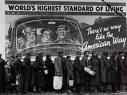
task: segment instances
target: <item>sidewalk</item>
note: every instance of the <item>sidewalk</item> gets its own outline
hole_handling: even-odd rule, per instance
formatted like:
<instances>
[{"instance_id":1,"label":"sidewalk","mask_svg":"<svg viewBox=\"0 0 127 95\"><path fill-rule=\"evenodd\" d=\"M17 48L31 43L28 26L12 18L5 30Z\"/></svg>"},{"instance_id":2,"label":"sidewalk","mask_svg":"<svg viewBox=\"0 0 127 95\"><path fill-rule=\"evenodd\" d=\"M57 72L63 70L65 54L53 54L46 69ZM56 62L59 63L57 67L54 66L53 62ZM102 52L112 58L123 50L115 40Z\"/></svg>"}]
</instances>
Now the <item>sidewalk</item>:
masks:
<instances>
[{"instance_id":1,"label":"sidewalk","mask_svg":"<svg viewBox=\"0 0 127 95\"><path fill-rule=\"evenodd\" d=\"M54 92L42 92L42 93L27 93L27 94L20 94L20 95L127 95L127 92L120 92L120 93L82 93L80 94L80 93L73 93L73 94L68 94L68 93L60 93L59 94ZM11 94L9 93L9 94L0 94L0 95L17 95L17 94ZM19 94L18 95L19 95Z\"/></svg>"}]
</instances>

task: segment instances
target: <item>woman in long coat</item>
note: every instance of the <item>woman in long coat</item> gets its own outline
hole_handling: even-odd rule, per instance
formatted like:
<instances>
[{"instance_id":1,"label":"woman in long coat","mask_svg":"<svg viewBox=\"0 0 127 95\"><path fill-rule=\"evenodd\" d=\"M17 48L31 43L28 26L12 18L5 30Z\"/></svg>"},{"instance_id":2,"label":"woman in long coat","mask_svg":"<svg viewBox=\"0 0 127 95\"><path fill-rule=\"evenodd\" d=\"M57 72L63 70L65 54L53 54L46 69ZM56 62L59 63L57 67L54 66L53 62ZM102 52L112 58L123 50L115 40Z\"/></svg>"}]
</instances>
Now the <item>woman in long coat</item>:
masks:
<instances>
[{"instance_id":1,"label":"woman in long coat","mask_svg":"<svg viewBox=\"0 0 127 95\"><path fill-rule=\"evenodd\" d=\"M91 76L91 86L95 87L95 90L100 90L100 60L95 52L92 52L92 56L90 60L91 68L95 73L95 75L93 76Z\"/></svg>"},{"instance_id":2,"label":"woman in long coat","mask_svg":"<svg viewBox=\"0 0 127 95\"><path fill-rule=\"evenodd\" d=\"M104 52L101 58L101 80L103 87L104 92L107 91L107 84L111 82L110 69L109 61L107 57L108 56L108 52Z\"/></svg>"},{"instance_id":3,"label":"woman in long coat","mask_svg":"<svg viewBox=\"0 0 127 95\"><path fill-rule=\"evenodd\" d=\"M51 59L51 55L47 55L46 57L45 64L46 68L47 66L48 74L47 74L45 79L46 83L46 86L47 90L53 90L53 77L55 73L54 65Z\"/></svg>"},{"instance_id":4,"label":"woman in long coat","mask_svg":"<svg viewBox=\"0 0 127 95\"><path fill-rule=\"evenodd\" d=\"M127 77L126 72L126 67L125 63L126 65L124 57L124 52L119 52L119 54L117 58L118 64L118 90L121 90L121 84L126 84L127 82L127 80L126 75ZM126 55L125 54L125 56L126 56Z\"/></svg>"},{"instance_id":5,"label":"woman in long coat","mask_svg":"<svg viewBox=\"0 0 127 95\"><path fill-rule=\"evenodd\" d=\"M83 72L81 63L80 56L78 53L74 61L74 76L76 88L76 91L79 92L81 91L81 88L82 78L83 74L82 76Z\"/></svg>"}]
</instances>

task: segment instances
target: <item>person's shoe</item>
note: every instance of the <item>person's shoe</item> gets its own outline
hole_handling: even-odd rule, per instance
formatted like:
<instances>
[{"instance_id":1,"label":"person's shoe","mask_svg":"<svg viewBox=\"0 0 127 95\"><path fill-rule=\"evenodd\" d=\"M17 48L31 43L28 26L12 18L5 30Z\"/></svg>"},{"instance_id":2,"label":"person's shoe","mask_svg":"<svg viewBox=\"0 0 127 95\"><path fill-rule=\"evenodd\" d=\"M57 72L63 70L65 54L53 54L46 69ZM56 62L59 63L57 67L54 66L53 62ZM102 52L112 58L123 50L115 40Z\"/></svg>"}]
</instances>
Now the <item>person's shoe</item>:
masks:
<instances>
[{"instance_id":1,"label":"person's shoe","mask_svg":"<svg viewBox=\"0 0 127 95\"><path fill-rule=\"evenodd\" d=\"M116 91L116 93L120 93L120 91Z\"/></svg>"},{"instance_id":2,"label":"person's shoe","mask_svg":"<svg viewBox=\"0 0 127 95\"><path fill-rule=\"evenodd\" d=\"M78 93L82 94L85 92L81 91Z\"/></svg>"},{"instance_id":3,"label":"person's shoe","mask_svg":"<svg viewBox=\"0 0 127 95\"><path fill-rule=\"evenodd\" d=\"M17 93L17 95L22 95L21 91L20 93Z\"/></svg>"},{"instance_id":4,"label":"person's shoe","mask_svg":"<svg viewBox=\"0 0 127 95\"><path fill-rule=\"evenodd\" d=\"M107 89L106 93L110 93L112 91L108 91Z\"/></svg>"},{"instance_id":5,"label":"person's shoe","mask_svg":"<svg viewBox=\"0 0 127 95\"><path fill-rule=\"evenodd\" d=\"M67 93L72 94L72 91L71 90L67 90Z\"/></svg>"},{"instance_id":6,"label":"person's shoe","mask_svg":"<svg viewBox=\"0 0 127 95\"><path fill-rule=\"evenodd\" d=\"M94 92L97 93L99 91L96 89L94 89Z\"/></svg>"}]
</instances>

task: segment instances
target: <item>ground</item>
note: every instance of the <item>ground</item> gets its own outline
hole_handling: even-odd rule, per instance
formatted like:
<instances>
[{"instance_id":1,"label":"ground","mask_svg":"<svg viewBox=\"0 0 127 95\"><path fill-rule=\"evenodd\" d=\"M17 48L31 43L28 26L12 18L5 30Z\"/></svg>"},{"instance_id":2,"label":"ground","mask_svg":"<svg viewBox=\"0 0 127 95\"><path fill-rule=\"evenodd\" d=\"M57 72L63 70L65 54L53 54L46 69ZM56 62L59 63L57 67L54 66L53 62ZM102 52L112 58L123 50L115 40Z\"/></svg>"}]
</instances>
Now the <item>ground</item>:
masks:
<instances>
[{"instance_id":1,"label":"ground","mask_svg":"<svg viewBox=\"0 0 127 95\"><path fill-rule=\"evenodd\" d=\"M32 93L22 94L23 95L127 95L127 92L113 93L81 93L83 94L77 93L70 94L66 93L59 93L59 94L55 92L43 92L41 93ZM12 94L8 93L10 94L0 94L1 95L18 95L16 94ZM20 94L20 95L21 95L21 94Z\"/></svg>"}]
</instances>

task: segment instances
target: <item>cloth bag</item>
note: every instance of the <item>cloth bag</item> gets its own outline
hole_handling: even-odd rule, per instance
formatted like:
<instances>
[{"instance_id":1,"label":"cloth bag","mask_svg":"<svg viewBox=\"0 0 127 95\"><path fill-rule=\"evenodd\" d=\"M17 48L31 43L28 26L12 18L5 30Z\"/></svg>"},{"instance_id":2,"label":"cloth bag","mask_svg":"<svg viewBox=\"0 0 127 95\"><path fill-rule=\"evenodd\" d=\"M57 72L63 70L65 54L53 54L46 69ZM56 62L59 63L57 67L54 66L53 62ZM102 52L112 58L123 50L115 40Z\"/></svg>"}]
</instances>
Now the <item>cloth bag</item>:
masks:
<instances>
[{"instance_id":1,"label":"cloth bag","mask_svg":"<svg viewBox=\"0 0 127 95\"><path fill-rule=\"evenodd\" d=\"M53 82L53 86L55 90L59 90L63 87L62 86L63 77L59 76L54 76Z\"/></svg>"},{"instance_id":2,"label":"cloth bag","mask_svg":"<svg viewBox=\"0 0 127 95\"><path fill-rule=\"evenodd\" d=\"M48 70L47 69L43 71L45 72L43 73L48 74Z\"/></svg>"},{"instance_id":3,"label":"cloth bag","mask_svg":"<svg viewBox=\"0 0 127 95\"><path fill-rule=\"evenodd\" d=\"M74 82L74 80L69 80L69 86L73 86Z\"/></svg>"},{"instance_id":4,"label":"cloth bag","mask_svg":"<svg viewBox=\"0 0 127 95\"><path fill-rule=\"evenodd\" d=\"M88 73L93 76L95 75L95 72L90 69L91 68L85 67L84 70Z\"/></svg>"}]
</instances>

